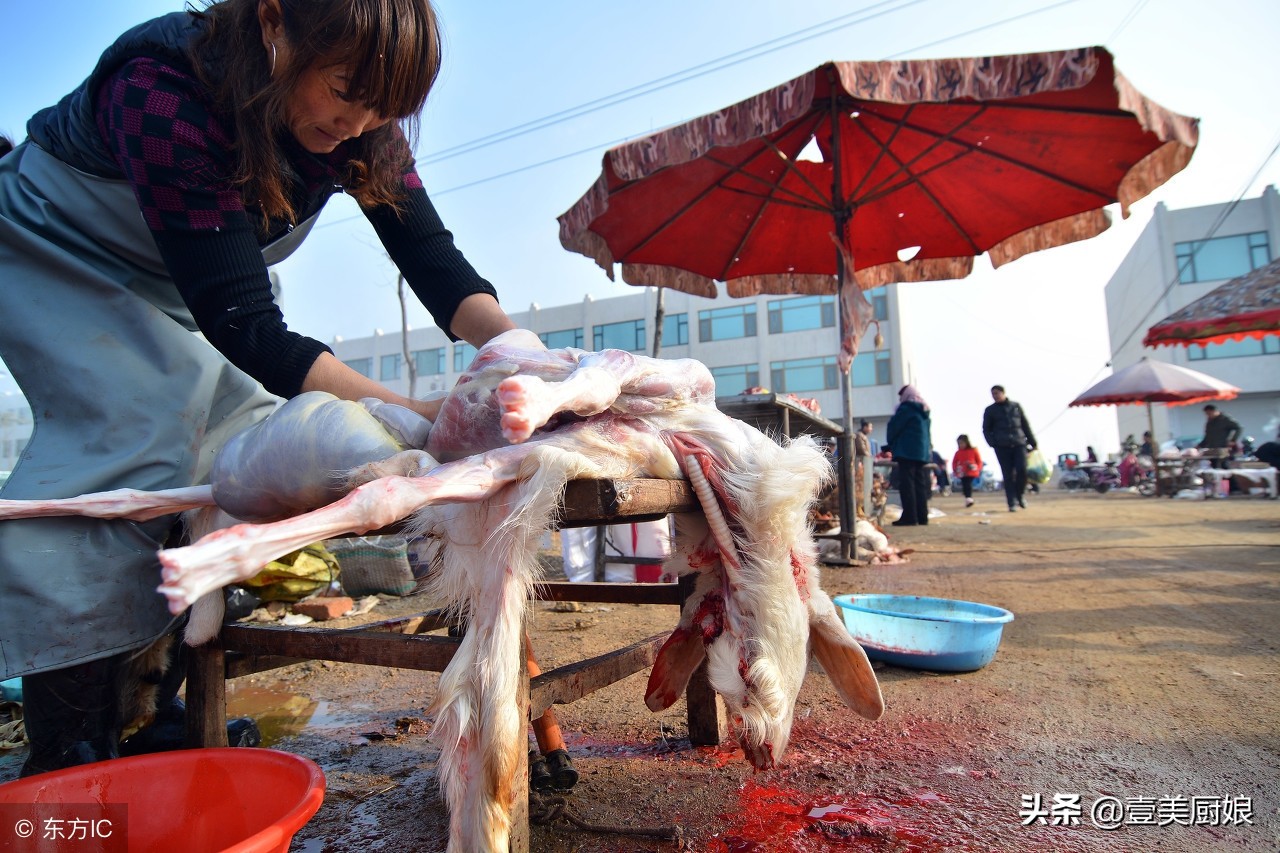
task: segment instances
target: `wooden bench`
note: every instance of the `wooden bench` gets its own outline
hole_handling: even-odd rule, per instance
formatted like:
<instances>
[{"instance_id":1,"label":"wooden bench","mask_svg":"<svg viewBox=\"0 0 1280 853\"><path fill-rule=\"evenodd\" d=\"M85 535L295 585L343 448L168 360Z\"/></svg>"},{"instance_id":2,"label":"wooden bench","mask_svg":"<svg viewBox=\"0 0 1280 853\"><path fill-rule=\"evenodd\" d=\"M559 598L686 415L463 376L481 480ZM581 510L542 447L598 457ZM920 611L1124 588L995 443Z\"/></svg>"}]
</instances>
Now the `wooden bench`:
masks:
<instances>
[{"instance_id":1,"label":"wooden bench","mask_svg":"<svg viewBox=\"0 0 1280 853\"><path fill-rule=\"evenodd\" d=\"M192 651L187 674L188 746L226 746L226 680L311 660L320 660L437 672L444 671L461 639L429 635L425 632L448 627L450 621L442 611L429 611L342 629L241 624L225 625L218 639ZM699 510L687 481L643 480L575 480L566 485L560 516L561 527L588 526L650 520L672 513ZM521 656L521 685L515 698L529 719L535 719L553 704L567 704L628 676L651 667L666 635L660 634L594 657L564 665L529 679ZM694 588L692 575L675 584L541 583L534 592L537 600L585 602L681 605ZM690 741L696 745L718 745L723 735L723 716L718 699L707 681L705 660L688 684L686 699ZM529 850L527 754L522 749L514 783L511 852L525 853Z\"/></svg>"}]
</instances>

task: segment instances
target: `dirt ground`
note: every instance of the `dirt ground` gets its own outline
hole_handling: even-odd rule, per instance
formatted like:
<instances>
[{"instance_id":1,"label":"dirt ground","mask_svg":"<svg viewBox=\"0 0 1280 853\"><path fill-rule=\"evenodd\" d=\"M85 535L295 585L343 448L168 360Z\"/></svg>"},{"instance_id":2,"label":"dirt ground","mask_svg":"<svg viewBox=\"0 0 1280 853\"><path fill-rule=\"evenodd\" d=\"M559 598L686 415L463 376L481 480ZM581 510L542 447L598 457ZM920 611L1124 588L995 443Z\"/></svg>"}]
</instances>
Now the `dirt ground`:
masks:
<instances>
[{"instance_id":1,"label":"dirt ground","mask_svg":"<svg viewBox=\"0 0 1280 853\"><path fill-rule=\"evenodd\" d=\"M643 705L645 676L641 673L557 711L582 780L563 806L584 823L636 830L679 829L680 841L575 828L563 818L533 827L532 848L547 853L851 851L1255 851L1280 849L1280 502L1251 496L1201 502L1045 491L1025 512L1007 513L1000 495L983 495L972 511L956 496L933 501L946 516L893 534L894 544L914 549L905 564L823 570L828 593L871 592L918 594L996 604L1015 613L992 664L973 673L936 673L876 664L888 710L874 723L845 711L816 663L805 682L785 766L756 774L730 742L717 749L689 746L683 702L656 716ZM328 790L322 810L294 837L293 852L444 850L446 817L435 790L435 750L427 739L434 674L313 661L229 684L231 710L258 716L271 746L313 758L327 773ZM544 670L671 629L677 613L667 606L585 605L581 612L557 612L540 603L532 627ZM1096 805L1112 798L1127 809L1117 828L1106 829ZM1027 808L1038 798L1047 810L1057 799L1066 803L1049 822L1031 822ZM0 782L14 777L22 749L0 759ZM558 804L534 795L533 812L554 813ZM419 602L403 601L379 609L385 613Z\"/></svg>"}]
</instances>

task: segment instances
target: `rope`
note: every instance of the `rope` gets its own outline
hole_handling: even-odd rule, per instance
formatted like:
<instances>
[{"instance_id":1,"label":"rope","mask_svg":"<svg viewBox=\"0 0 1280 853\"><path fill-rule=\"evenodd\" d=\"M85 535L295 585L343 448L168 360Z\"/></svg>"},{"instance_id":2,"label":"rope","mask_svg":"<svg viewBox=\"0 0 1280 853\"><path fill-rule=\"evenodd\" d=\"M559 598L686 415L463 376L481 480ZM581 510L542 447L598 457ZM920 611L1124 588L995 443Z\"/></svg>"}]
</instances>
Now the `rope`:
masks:
<instances>
[{"instance_id":1,"label":"rope","mask_svg":"<svg viewBox=\"0 0 1280 853\"><path fill-rule=\"evenodd\" d=\"M22 705L16 702L0 702L0 713L12 717L10 722L0 723L0 750L6 750L18 748L28 743L24 727Z\"/></svg>"},{"instance_id":2,"label":"rope","mask_svg":"<svg viewBox=\"0 0 1280 853\"><path fill-rule=\"evenodd\" d=\"M541 825L554 826L559 820L571 824L578 829L596 833L650 837L677 842L679 849L684 849L684 834L680 825L645 827L629 827L606 824L593 824L580 817L564 797L545 798L531 791L529 821Z\"/></svg>"}]
</instances>

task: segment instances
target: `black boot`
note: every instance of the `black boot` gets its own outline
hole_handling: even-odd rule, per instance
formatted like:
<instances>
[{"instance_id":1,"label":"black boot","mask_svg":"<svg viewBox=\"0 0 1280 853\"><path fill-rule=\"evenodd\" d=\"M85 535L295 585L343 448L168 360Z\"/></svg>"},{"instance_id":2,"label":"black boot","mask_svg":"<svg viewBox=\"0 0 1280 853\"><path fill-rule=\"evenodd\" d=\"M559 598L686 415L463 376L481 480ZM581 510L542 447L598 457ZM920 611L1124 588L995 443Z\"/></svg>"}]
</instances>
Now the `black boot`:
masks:
<instances>
[{"instance_id":1,"label":"black boot","mask_svg":"<svg viewBox=\"0 0 1280 853\"><path fill-rule=\"evenodd\" d=\"M20 773L22 777L119 757L118 747L121 730L117 700L116 676L121 656L114 656L88 663L23 677L24 720L31 751Z\"/></svg>"},{"instance_id":2,"label":"black boot","mask_svg":"<svg viewBox=\"0 0 1280 853\"><path fill-rule=\"evenodd\" d=\"M168 704L158 711L154 721L121 742L119 748L120 755L128 756L182 749L186 746L186 706L182 699L175 696L170 699ZM258 747L261 743L261 733L254 720L247 718L238 718L227 721L228 745L234 747Z\"/></svg>"},{"instance_id":3,"label":"black boot","mask_svg":"<svg viewBox=\"0 0 1280 853\"><path fill-rule=\"evenodd\" d=\"M190 648L176 635L168 649L168 662L161 677L153 682L157 687L155 719L131 735L120 744L120 755L127 756L175 750L186 747L186 705L177 695L185 679ZM237 718L227 721L228 745L234 747L258 747L261 743L261 732L253 719Z\"/></svg>"}]
</instances>

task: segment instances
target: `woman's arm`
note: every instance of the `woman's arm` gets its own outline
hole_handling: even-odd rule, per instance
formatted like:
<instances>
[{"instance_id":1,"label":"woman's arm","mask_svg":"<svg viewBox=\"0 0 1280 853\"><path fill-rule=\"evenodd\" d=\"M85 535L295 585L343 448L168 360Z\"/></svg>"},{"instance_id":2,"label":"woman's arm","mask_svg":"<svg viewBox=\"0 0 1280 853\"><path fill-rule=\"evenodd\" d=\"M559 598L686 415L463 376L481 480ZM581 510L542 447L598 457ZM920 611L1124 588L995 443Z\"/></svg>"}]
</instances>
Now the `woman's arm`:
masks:
<instances>
[{"instance_id":1,"label":"woman's arm","mask_svg":"<svg viewBox=\"0 0 1280 853\"><path fill-rule=\"evenodd\" d=\"M429 400L416 400L394 393L380 383L361 374L349 367L329 352L320 353L303 380L302 391L324 391L346 400L357 401L368 396L408 408L434 422L444 398Z\"/></svg>"},{"instance_id":2,"label":"woman's arm","mask_svg":"<svg viewBox=\"0 0 1280 853\"><path fill-rule=\"evenodd\" d=\"M384 386L349 367L330 353L320 353L304 379L301 391L325 391L340 398L354 401L368 396L406 407L431 420L435 421L444 397L431 400L416 400L394 393ZM452 330L455 335L477 347L484 346L493 336L517 327L501 309L495 299L487 294L474 294L463 300L454 316Z\"/></svg>"},{"instance_id":3,"label":"woman's arm","mask_svg":"<svg viewBox=\"0 0 1280 853\"><path fill-rule=\"evenodd\" d=\"M516 328L515 324L503 311L495 298L485 293L476 293L465 298L459 305L453 317L450 330L454 335L478 348L500 333Z\"/></svg>"}]
</instances>

